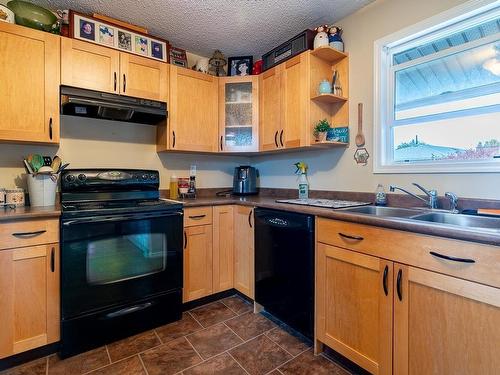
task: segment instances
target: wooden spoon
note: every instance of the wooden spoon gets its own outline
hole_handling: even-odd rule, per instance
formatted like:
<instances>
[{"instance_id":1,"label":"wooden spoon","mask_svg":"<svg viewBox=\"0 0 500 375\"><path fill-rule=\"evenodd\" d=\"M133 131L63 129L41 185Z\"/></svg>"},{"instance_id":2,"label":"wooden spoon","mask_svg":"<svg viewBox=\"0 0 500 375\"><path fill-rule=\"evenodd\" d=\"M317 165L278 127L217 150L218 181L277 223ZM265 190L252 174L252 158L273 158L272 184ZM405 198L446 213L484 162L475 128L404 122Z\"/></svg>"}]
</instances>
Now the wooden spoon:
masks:
<instances>
[{"instance_id":1,"label":"wooden spoon","mask_svg":"<svg viewBox=\"0 0 500 375\"><path fill-rule=\"evenodd\" d=\"M356 146L361 147L365 145L365 138L362 131L362 124L363 118L362 120L363 112L363 103L359 103L358 106L358 133L355 138L355 140Z\"/></svg>"}]
</instances>

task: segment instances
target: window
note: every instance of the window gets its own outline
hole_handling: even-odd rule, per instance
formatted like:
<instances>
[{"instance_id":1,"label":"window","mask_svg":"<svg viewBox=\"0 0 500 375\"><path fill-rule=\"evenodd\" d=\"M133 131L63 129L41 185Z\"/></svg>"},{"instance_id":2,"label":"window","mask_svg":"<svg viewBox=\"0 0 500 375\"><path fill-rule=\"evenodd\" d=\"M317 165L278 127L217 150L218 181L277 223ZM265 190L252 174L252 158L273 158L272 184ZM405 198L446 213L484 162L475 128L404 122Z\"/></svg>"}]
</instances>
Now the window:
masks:
<instances>
[{"instance_id":1,"label":"window","mask_svg":"<svg viewBox=\"0 0 500 375\"><path fill-rule=\"evenodd\" d=\"M379 173L438 172L469 172L500 171L500 2L472 1L462 6L375 42L375 158L374 171Z\"/></svg>"}]
</instances>

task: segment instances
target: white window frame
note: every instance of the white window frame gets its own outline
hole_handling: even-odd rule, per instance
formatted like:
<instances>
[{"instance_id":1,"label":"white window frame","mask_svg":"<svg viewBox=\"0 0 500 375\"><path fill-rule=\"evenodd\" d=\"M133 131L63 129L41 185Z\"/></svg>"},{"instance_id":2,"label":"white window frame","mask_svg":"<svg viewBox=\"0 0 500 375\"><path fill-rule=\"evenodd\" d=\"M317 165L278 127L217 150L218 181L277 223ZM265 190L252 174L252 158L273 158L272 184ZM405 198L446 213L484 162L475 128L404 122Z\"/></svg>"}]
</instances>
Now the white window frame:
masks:
<instances>
[{"instance_id":1,"label":"white window frame","mask_svg":"<svg viewBox=\"0 0 500 375\"><path fill-rule=\"evenodd\" d=\"M469 24L475 24L483 18L487 19L491 18L492 13L500 12L500 0L471 0L459 6L444 12L397 32L375 41L374 46L374 153L373 173L467 173L500 172L500 159L460 162L441 161L410 163L406 164L394 163L391 155L393 144L390 113L394 103L394 90L388 89L394 87L394 71L408 63L404 63L392 68L392 56L396 53L451 33L456 29L462 29ZM431 56L425 56L418 59L419 63L434 58L438 55L446 56L457 49L452 47ZM488 39L491 43L491 38L484 38L467 44L468 46L486 44Z\"/></svg>"}]
</instances>

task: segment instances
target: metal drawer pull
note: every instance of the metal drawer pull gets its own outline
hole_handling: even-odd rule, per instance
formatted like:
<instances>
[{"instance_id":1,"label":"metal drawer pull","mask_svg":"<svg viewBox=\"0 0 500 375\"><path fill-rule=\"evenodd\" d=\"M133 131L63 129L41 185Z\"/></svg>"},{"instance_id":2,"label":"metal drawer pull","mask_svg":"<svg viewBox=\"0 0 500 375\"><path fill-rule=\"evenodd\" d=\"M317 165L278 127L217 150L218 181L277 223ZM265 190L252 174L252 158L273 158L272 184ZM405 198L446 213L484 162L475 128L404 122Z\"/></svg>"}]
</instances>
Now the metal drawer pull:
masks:
<instances>
[{"instance_id":1,"label":"metal drawer pull","mask_svg":"<svg viewBox=\"0 0 500 375\"><path fill-rule=\"evenodd\" d=\"M176 140L176 138L175 131L172 131L173 135L172 149L173 148L175 148Z\"/></svg>"},{"instance_id":2,"label":"metal drawer pull","mask_svg":"<svg viewBox=\"0 0 500 375\"><path fill-rule=\"evenodd\" d=\"M283 134L284 132L283 128L280 133L280 142L282 147L284 147L283 138Z\"/></svg>"},{"instance_id":3,"label":"metal drawer pull","mask_svg":"<svg viewBox=\"0 0 500 375\"><path fill-rule=\"evenodd\" d=\"M116 93L117 85L117 74L118 73L114 72L114 90Z\"/></svg>"},{"instance_id":4,"label":"metal drawer pull","mask_svg":"<svg viewBox=\"0 0 500 375\"><path fill-rule=\"evenodd\" d=\"M127 75L123 74L123 91L125 94L126 90L126 76Z\"/></svg>"},{"instance_id":5,"label":"metal drawer pull","mask_svg":"<svg viewBox=\"0 0 500 375\"><path fill-rule=\"evenodd\" d=\"M278 131L276 131L274 138L275 143L276 147L279 147L277 139L278 133Z\"/></svg>"},{"instance_id":6,"label":"metal drawer pull","mask_svg":"<svg viewBox=\"0 0 500 375\"><path fill-rule=\"evenodd\" d=\"M188 219L199 220L203 218L207 216L204 214L202 215L198 215L188 216L190 218Z\"/></svg>"},{"instance_id":7,"label":"metal drawer pull","mask_svg":"<svg viewBox=\"0 0 500 375\"><path fill-rule=\"evenodd\" d=\"M383 277L383 286L384 292L387 297L388 293L388 266L386 265L384 270Z\"/></svg>"},{"instance_id":8,"label":"metal drawer pull","mask_svg":"<svg viewBox=\"0 0 500 375\"><path fill-rule=\"evenodd\" d=\"M188 241L187 235L185 230L184 233L184 249L188 248L187 247Z\"/></svg>"},{"instance_id":9,"label":"metal drawer pull","mask_svg":"<svg viewBox=\"0 0 500 375\"><path fill-rule=\"evenodd\" d=\"M50 117L49 122L49 137L51 141L53 138L53 126L52 128L53 121L52 117Z\"/></svg>"},{"instance_id":10,"label":"metal drawer pull","mask_svg":"<svg viewBox=\"0 0 500 375\"><path fill-rule=\"evenodd\" d=\"M349 235L339 232L338 234L342 237L346 239L360 241L364 240L364 238L360 236L355 236Z\"/></svg>"},{"instance_id":11,"label":"metal drawer pull","mask_svg":"<svg viewBox=\"0 0 500 375\"><path fill-rule=\"evenodd\" d=\"M430 254L436 257L447 260L464 263L475 263L475 260L467 258L461 258L449 256L437 253L433 251L430 251Z\"/></svg>"},{"instance_id":12,"label":"metal drawer pull","mask_svg":"<svg viewBox=\"0 0 500 375\"><path fill-rule=\"evenodd\" d=\"M104 318L107 319L114 318L132 313L151 307L153 304L152 302L148 302L143 304L137 305L130 307L121 309L117 311L106 314Z\"/></svg>"},{"instance_id":13,"label":"metal drawer pull","mask_svg":"<svg viewBox=\"0 0 500 375\"><path fill-rule=\"evenodd\" d=\"M38 230L40 231L26 232L20 232L12 233L12 236L21 237L28 237L40 235L47 232L45 231L47 230Z\"/></svg>"},{"instance_id":14,"label":"metal drawer pull","mask_svg":"<svg viewBox=\"0 0 500 375\"><path fill-rule=\"evenodd\" d=\"M402 294L402 272L401 268L398 272L397 279L397 292L398 298L401 302L403 297Z\"/></svg>"},{"instance_id":15,"label":"metal drawer pull","mask_svg":"<svg viewBox=\"0 0 500 375\"><path fill-rule=\"evenodd\" d=\"M249 227L252 228L252 224L251 219L253 211L254 210L250 210L248 217L248 219Z\"/></svg>"}]
</instances>

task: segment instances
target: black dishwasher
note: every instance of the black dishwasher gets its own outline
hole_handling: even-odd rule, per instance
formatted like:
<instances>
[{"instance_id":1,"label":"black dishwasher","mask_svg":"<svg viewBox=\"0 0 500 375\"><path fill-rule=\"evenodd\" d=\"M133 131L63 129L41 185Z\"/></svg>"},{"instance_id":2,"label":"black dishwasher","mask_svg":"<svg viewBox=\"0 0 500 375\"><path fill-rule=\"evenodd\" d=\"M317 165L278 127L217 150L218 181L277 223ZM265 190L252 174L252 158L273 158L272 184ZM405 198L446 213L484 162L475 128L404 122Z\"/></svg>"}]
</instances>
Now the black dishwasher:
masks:
<instances>
[{"instance_id":1,"label":"black dishwasher","mask_svg":"<svg viewBox=\"0 0 500 375\"><path fill-rule=\"evenodd\" d=\"M309 338L313 338L314 316L314 216L275 210L256 208L255 213L255 301L264 307L266 311Z\"/></svg>"}]
</instances>

